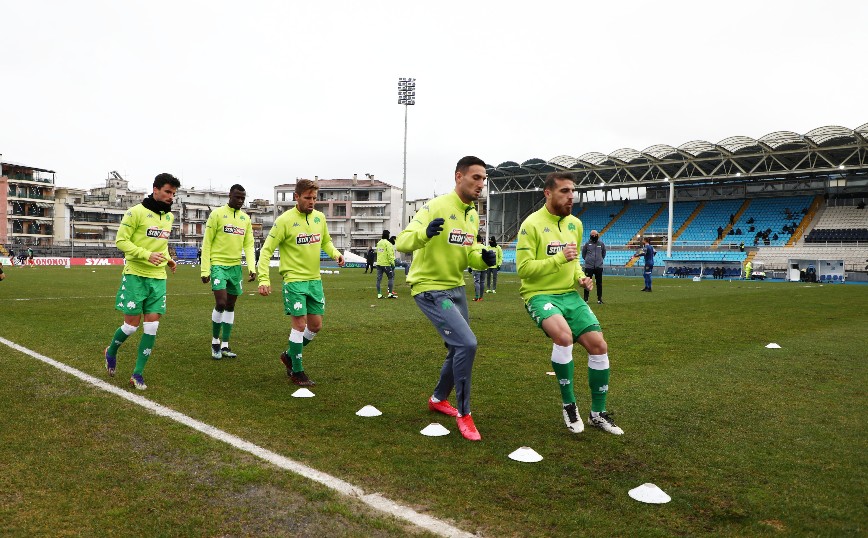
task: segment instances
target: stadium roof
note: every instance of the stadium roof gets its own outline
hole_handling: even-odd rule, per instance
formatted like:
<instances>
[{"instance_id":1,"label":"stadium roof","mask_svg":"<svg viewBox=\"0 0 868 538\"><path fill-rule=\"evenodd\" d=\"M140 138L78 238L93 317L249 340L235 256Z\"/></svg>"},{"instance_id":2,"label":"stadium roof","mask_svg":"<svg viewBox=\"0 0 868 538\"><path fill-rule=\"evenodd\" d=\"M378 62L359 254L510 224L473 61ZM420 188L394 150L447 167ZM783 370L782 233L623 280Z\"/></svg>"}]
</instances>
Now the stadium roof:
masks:
<instances>
[{"instance_id":1,"label":"stadium roof","mask_svg":"<svg viewBox=\"0 0 868 538\"><path fill-rule=\"evenodd\" d=\"M764 179L823 172L855 170L868 170L868 122L854 129L838 126L819 127L802 135L791 131L776 131L757 139L745 136L731 136L716 143L700 140L686 142L677 147L664 144L653 145L640 151L632 148L622 148L609 153L589 152L576 157L562 154L547 161L536 158L520 163L509 161L487 168L491 192L521 191L542 187L546 175L553 171L568 171L575 174L578 188L582 190L604 187L632 187L672 181L679 183L748 178Z\"/></svg>"}]
</instances>

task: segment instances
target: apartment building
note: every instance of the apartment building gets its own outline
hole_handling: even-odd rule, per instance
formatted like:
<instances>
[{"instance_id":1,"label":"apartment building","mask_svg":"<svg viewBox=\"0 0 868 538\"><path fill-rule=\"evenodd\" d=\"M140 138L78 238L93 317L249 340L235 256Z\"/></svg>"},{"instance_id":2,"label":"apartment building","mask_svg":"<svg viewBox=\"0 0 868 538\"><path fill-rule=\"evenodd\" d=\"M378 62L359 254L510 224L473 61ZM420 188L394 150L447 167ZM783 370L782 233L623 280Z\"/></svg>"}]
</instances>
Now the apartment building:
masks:
<instances>
[{"instance_id":1,"label":"apartment building","mask_svg":"<svg viewBox=\"0 0 868 538\"><path fill-rule=\"evenodd\" d=\"M375 179L373 175L366 173L366 179L359 179L356 173L352 179L314 179L319 187L318 198L315 208L325 214L330 235L335 246L341 251L349 249L357 253L363 253L380 239L383 229L389 229L395 236L402 229L401 225L402 189ZM294 189L297 181L274 187L275 205L275 217L296 205Z\"/></svg>"},{"instance_id":2,"label":"apartment building","mask_svg":"<svg viewBox=\"0 0 868 538\"><path fill-rule=\"evenodd\" d=\"M43 246L52 244L54 230L53 217L55 190L55 171L17 163L0 161L0 243L14 247L25 246Z\"/></svg>"}]
</instances>

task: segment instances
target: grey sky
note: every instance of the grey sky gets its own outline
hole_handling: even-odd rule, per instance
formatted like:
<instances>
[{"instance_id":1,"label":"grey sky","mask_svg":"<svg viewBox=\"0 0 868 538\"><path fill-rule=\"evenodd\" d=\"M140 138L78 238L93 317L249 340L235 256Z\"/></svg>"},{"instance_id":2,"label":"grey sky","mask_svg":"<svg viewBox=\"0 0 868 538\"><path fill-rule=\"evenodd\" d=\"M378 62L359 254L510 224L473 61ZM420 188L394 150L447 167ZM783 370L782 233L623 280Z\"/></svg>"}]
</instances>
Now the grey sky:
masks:
<instances>
[{"instance_id":1,"label":"grey sky","mask_svg":"<svg viewBox=\"0 0 868 538\"><path fill-rule=\"evenodd\" d=\"M858 126L868 121L865 93L868 2L765 1L679 2L329 1L81 1L0 0L3 39L0 48L0 152L6 160L57 170L57 184L87 188L100 185L110 170L118 170L137 188L147 188L157 172L175 172L186 186L224 188L238 181L247 187L249 197L272 197L271 186L301 177L342 178L368 173L400 187L402 179L403 106L397 104L397 77L417 78L417 105L409 109L408 198L424 197L450 189L455 161L470 153L493 164L632 147L639 150L659 142L677 146L695 138L714 142L735 134L757 138L775 130L805 131L824 125Z\"/></svg>"}]
</instances>

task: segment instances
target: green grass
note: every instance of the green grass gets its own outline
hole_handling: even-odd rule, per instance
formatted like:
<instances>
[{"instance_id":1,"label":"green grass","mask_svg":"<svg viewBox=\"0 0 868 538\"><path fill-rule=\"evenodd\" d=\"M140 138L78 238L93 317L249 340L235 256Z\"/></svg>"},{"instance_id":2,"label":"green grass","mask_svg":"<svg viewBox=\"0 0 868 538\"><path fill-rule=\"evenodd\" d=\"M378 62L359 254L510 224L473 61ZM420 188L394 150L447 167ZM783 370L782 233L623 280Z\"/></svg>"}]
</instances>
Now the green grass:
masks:
<instances>
[{"instance_id":1,"label":"green grass","mask_svg":"<svg viewBox=\"0 0 868 538\"><path fill-rule=\"evenodd\" d=\"M868 331L868 286L655 279L653 294L639 293L641 278L605 278L605 305L594 306L609 344L612 373L608 405L627 434L619 438L596 430L571 435L562 424L558 386L548 372L551 344L524 313L515 275L501 275L499 292L469 306L480 347L474 368L473 411L484 442L471 444L460 437L452 419L429 413L424 404L434 386L446 350L408 294L402 270L396 278L400 300L375 300L374 278L355 269L323 277L328 302L324 330L305 351L305 368L317 384L313 399L295 399L278 358L290 331L278 294L260 298L249 283L238 305L232 345L240 358L220 361L209 359L211 289L198 280L198 268L182 267L169 281L168 313L162 320L153 357L146 368L146 397L284 455L485 536L862 535L868 523L866 480L866 403ZM31 358L0 345L0 461L8 462L0 476L0 535L129 534L140 528L147 535L401 535L411 529L324 489L87 386ZM0 336L103 378L101 353L121 319L112 302L120 277L118 268L14 269L0 286ZM673 497L663 507L640 504L626 496L628 489L652 481ZM117 384L124 385L132 369L140 331L120 350ZM583 354L576 349L578 403L584 415L589 407ZM539 464L513 463L506 455L520 446L530 446L546 458ZM417 432L435 420L453 431L443 438L425 438ZM368 403L380 408L384 416L364 420L353 413ZM783 349L764 348L776 341Z\"/></svg>"}]
</instances>

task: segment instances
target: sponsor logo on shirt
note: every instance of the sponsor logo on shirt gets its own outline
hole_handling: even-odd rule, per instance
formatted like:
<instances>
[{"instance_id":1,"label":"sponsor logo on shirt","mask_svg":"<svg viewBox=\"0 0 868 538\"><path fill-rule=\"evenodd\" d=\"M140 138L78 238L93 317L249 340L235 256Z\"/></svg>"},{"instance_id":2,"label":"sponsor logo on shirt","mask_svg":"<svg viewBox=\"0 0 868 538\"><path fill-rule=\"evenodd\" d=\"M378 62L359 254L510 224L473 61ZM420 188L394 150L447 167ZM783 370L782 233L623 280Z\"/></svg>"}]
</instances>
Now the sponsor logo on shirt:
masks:
<instances>
[{"instance_id":1,"label":"sponsor logo on shirt","mask_svg":"<svg viewBox=\"0 0 868 538\"><path fill-rule=\"evenodd\" d=\"M449 244L464 246L472 246L474 239L474 235L470 233L466 233L460 229L455 228L449 233L448 240Z\"/></svg>"},{"instance_id":2,"label":"sponsor logo on shirt","mask_svg":"<svg viewBox=\"0 0 868 538\"><path fill-rule=\"evenodd\" d=\"M151 227L146 230L146 236L150 238L161 239L168 239L170 235L170 230L164 230L158 227Z\"/></svg>"},{"instance_id":3,"label":"sponsor logo on shirt","mask_svg":"<svg viewBox=\"0 0 868 538\"><path fill-rule=\"evenodd\" d=\"M546 250L547 255L551 256L555 255L563 250L567 243L562 243L558 241L553 241L548 243Z\"/></svg>"},{"instance_id":4,"label":"sponsor logo on shirt","mask_svg":"<svg viewBox=\"0 0 868 538\"><path fill-rule=\"evenodd\" d=\"M320 243L321 239L321 234L314 234L300 233L296 238L296 245L303 245Z\"/></svg>"},{"instance_id":5,"label":"sponsor logo on shirt","mask_svg":"<svg viewBox=\"0 0 868 538\"><path fill-rule=\"evenodd\" d=\"M236 235L241 235L241 236L245 235L245 229L231 225L224 225L223 228L224 233Z\"/></svg>"}]
</instances>

